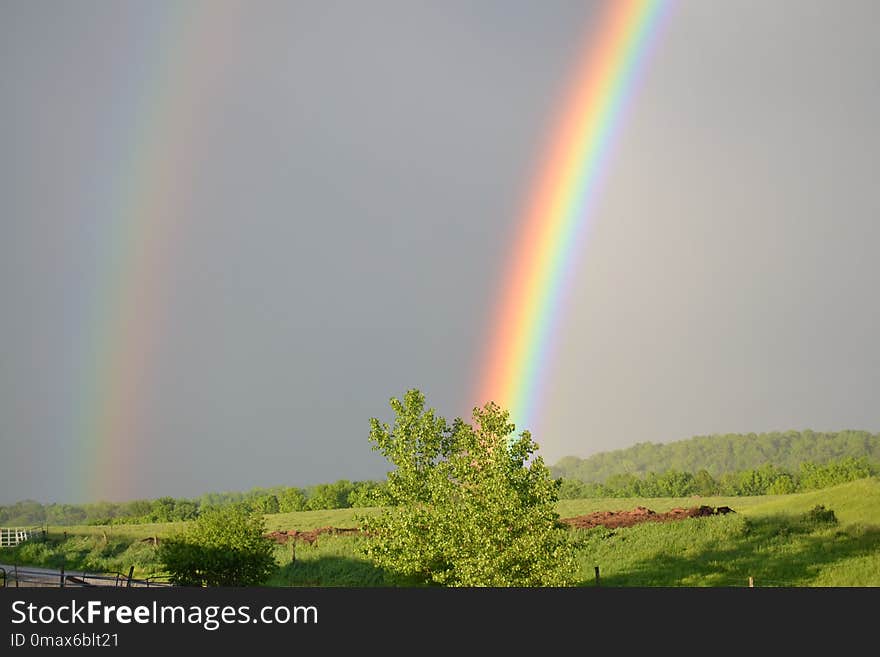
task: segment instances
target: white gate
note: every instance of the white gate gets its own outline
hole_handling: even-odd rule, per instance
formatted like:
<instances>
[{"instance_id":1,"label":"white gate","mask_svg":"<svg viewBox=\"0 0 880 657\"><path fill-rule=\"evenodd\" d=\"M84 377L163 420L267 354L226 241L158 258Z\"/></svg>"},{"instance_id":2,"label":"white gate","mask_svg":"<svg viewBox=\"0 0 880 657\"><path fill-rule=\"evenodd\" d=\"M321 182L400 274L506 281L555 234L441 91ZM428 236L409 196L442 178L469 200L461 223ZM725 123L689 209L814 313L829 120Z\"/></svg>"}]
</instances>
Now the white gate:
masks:
<instances>
[{"instance_id":1,"label":"white gate","mask_svg":"<svg viewBox=\"0 0 880 657\"><path fill-rule=\"evenodd\" d=\"M0 528L0 547L13 547L26 540L42 535L43 531L42 527L23 528L19 527L17 528Z\"/></svg>"}]
</instances>

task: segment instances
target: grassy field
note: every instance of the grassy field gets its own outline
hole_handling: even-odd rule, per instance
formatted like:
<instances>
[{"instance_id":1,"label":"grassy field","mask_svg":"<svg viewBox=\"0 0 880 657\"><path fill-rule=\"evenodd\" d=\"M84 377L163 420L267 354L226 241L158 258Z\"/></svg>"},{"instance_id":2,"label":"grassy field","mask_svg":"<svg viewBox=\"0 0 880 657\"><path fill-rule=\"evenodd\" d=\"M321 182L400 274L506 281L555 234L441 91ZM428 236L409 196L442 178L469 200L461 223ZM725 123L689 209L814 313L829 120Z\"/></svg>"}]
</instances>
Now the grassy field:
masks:
<instances>
[{"instance_id":1,"label":"grassy field","mask_svg":"<svg viewBox=\"0 0 880 657\"><path fill-rule=\"evenodd\" d=\"M880 480L872 478L814 492L778 496L705 498L632 498L561 500L557 505L561 518L605 510L629 510L642 505L658 512L701 505L732 507L736 514L688 519L669 523L647 523L633 527L610 530L603 528L573 532L579 555L579 579L582 586L596 586L595 567L599 566L601 586L732 587L748 586L750 576L755 586L880 586ZM360 538L322 536L314 546L297 544L295 562L288 548L278 548L277 557L281 566L270 584L280 586L375 586L383 583L383 574L360 555ZM808 513L819 504L835 512L836 524L811 520ZM353 526L354 515L341 514L323 518L317 525ZM276 528L297 528L297 514L288 514Z\"/></svg>"},{"instance_id":2,"label":"grassy field","mask_svg":"<svg viewBox=\"0 0 880 657\"><path fill-rule=\"evenodd\" d=\"M308 530L327 526L338 527L358 527L357 517L371 515L381 512L380 508L362 508L350 509L318 510L265 515L267 531L295 529L300 530Z\"/></svg>"},{"instance_id":3,"label":"grassy field","mask_svg":"<svg viewBox=\"0 0 880 657\"><path fill-rule=\"evenodd\" d=\"M675 507L729 506L737 513L615 529L598 528L571 532L578 549L579 577L582 586L596 586L595 567L599 566L601 586L732 587L747 586L750 576L756 586L814 587L880 586L880 479L871 478L817 491L779 496L708 498L630 498L563 500L557 504L561 518L605 510L629 510L642 505L660 513ZM63 561L67 568L124 572L133 564L139 577L160 572L153 545L143 539L165 537L184 527L184 522L149 525L49 527L49 542L21 546L0 553L0 561L18 560L19 564L58 566ZM362 556L363 537L322 535L313 545L302 543L275 547L278 570L268 584L272 586L385 586L385 575ZM341 509L266 515L266 530L296 529L304 530L327 526L355 527L359 516L377 513L380 509ZM811 511L819 505L834 512L836 523L811 517Z\"/></svg>"},{"instance_id":4,"label":"grassy field","mask_svg":"<svg viewBox=\"0 0 880 657\"><path fill-rule=\"evenodd\" d=\"M85 536L104 539L127 539L131 541L168 536L184 528L189 523L183 522L169 522L167 523L129 524L107 525L85 525L57 526L49 525L48 530L48 536L54 539L61 539L65 536Z\"/></svg>"}]
</instances>

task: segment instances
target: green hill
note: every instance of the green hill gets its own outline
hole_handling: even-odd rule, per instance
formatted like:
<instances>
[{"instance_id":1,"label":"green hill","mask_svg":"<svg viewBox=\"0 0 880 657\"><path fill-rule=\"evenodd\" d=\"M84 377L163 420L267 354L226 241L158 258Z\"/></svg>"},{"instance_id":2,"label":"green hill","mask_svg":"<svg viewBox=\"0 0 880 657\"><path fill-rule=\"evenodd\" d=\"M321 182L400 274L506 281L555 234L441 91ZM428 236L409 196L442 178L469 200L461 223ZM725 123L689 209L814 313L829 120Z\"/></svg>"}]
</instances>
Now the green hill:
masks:
<instances>
[{"instance_id":1,"label":"green hill","mask_svg":"<svg viewBox=\"0 0 880 657\"><path fill-rule=\"evenodd\" d=\"M759 498L760 502L746 507L743 512L748 516L763 517L785 514L806 513L818 504L834 510L836 517L841 525L870 525L880 530L880 477L870 477L822 489L790 495L766 496Z\"/></svg>"},{"instance_id":2,"label":"green hill","mask_svg":"<svg viewBox=\"0 0 880 657\"><path fill-rule=\"evenodd\" d=\"M806 430L753 434L720 434L701 436L664 444L644 442L625 449L599 453L587 458L566 456L550 468L554 476L591 483L604 483L609 476L627 473L641 476L650 472L658 473L672 470L695 473L705 469L714 477L729 473L758 468L768 463L788 471L796 471L803 462L823 463L847 457L865 458L874 463L880 462L880 433L857 430L846 430L835 432L817 432Z\"/></svg>"}]
</instances>

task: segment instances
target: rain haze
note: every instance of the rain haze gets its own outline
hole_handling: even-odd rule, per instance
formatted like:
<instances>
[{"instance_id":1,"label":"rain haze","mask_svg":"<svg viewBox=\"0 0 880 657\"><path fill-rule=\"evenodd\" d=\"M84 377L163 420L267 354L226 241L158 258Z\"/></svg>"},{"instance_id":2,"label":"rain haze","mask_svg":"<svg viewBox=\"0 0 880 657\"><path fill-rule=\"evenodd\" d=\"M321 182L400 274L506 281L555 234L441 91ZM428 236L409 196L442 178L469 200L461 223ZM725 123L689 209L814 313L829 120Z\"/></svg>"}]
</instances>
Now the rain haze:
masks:
<instances>
[{"instance_id":1,"label":"rain haze","mask_svg":"<svg viewBox=\"0 0 880 657\"><path fill-rule=\"evenodd\" d=\"M604 5L596 2L297 2L58 2L20 0L0 3L0 449L0 504L31 498L45 503L197 496L207 492L384 478L388 463L368 443L370 417L392 421L388 400L418 387L441 416L470 418L472 390L487 348L493 304L504 284L502 274L573 67ZM880 147L880 2L678 0L670 5L653 37L605 162L602 182L560 311L536 420L529 428L545 461L712 433L855 429L880 431L880 187L877 176Z\"/></svg>"}]
</instances>

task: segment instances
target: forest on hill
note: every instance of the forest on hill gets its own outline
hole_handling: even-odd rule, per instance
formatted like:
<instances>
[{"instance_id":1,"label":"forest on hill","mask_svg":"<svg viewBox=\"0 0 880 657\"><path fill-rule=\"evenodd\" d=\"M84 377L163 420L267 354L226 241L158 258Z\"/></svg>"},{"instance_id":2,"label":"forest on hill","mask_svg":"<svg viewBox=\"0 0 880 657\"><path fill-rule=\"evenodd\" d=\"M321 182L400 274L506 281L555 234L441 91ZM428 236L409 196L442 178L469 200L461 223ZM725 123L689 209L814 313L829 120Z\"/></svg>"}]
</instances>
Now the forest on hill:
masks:
<instances>
[{"instance_id":1,"label":"forest on hill","mask_svg":"<svg viewBox=\"0 0 880 657\"><path fill-rule=\"evenodd\" d=\"M642 477L652 473L673 471L696 473L703 470L716 479L731 473L757 469L769 465L788 471L797 471L803 462L822 464L843 459L864 459L872 463L880 463L880 434L859 430L845 430L834 432L815 432L808 429L801 431L737 434L720 434L701 436L664 444L645 442L623 449L599 453L586 458L566 456L550 468L554 477L589 483L604 483L611 477L627 474Z\"/></svg>"}]
</instances>

